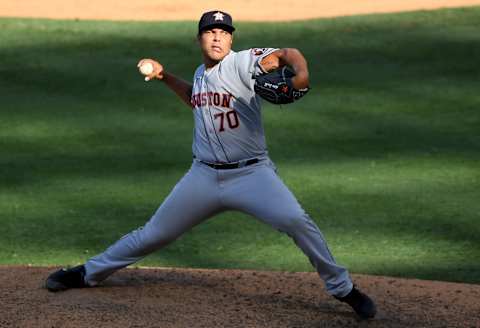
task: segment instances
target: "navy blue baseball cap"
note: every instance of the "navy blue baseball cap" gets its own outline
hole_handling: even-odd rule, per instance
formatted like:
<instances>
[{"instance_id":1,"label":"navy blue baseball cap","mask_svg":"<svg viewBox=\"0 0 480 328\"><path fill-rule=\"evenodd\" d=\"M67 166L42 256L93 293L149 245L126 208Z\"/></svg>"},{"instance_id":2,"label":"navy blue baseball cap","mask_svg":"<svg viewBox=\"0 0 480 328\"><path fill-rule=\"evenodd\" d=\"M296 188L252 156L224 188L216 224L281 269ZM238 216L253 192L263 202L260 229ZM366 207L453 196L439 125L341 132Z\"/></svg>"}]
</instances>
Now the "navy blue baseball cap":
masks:
<instances>
[{"instance_id":1,"label":"navy blue baseball cap","mask_svg":"<svg viewBox=\"0 0 480 328\"><path fill-rule=\"evenodd\" d=\"M211 11L204 13L200 19L198 26L198 34L201 34L205 30L215 28L220 28L230 33L236 30L235 29L232 23L232 17L228 13L218 10L214 10L216 11Z\"/></svg>"}]
</instances>

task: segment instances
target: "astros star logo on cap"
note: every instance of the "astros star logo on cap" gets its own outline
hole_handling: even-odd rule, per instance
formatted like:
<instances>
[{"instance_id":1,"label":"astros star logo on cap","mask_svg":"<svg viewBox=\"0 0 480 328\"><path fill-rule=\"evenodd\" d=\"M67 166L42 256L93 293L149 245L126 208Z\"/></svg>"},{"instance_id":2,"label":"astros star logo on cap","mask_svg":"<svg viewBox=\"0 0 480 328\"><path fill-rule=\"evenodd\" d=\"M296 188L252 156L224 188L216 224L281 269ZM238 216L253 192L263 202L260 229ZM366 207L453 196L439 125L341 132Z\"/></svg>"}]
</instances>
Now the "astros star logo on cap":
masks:
<instances>
[{"instance_id":1,"label":"astros star logo on cap","mask_svg":"<svg viewBox=\"0 0 480 328\"><path fill-rule=\"evenodd\" d=\"M222 12L218 12L212 15L215 17L215 21L219 21L217 20L223 21L224 14L220 13Z\"/></svg>"}]
</instances>

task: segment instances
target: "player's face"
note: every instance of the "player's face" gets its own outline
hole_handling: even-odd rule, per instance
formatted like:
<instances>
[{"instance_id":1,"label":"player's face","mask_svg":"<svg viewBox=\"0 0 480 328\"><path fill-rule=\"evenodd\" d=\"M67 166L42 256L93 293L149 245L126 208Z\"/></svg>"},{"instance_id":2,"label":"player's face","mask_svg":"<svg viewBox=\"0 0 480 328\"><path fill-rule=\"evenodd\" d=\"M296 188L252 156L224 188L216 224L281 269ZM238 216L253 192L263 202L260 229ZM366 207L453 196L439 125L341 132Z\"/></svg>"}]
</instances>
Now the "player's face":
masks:
<instances>
[{"instance_id":1,"label":"player's face","mask_svg":"<svg viewBox=\"0 0 480 328\"><path fill-rule=\"evenodd\" d=\"M204 57L207 61L216 63L220 61L230 52L233 40L232 34L222 29L218 28L214 28L207 30L203 31L199 37L199 41L201 49L203 53Z\"/></svg>"}]
</instances>

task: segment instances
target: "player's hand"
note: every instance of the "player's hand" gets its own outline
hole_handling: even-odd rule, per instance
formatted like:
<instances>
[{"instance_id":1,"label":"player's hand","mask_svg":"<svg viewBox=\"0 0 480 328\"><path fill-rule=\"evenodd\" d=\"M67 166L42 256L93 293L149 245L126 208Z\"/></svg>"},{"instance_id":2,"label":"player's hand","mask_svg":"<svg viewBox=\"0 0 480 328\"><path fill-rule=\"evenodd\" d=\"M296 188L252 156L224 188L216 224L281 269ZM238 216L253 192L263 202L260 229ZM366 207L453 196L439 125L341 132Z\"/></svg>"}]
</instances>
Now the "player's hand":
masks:
<instances>
[{"instance_id":1,"label":"player's hand","mask_svg":"<svg viewBox=\"0 0 480 328\"><path fill-rule=\"evenodd\" d=\"M145 75L145 81L149 81L153 79L157 79L162 80L164 76L164 71L163 67L160 63L155 60L146 58L139 61L137 65L141 74Z\"/></svg>"}]
</instances>

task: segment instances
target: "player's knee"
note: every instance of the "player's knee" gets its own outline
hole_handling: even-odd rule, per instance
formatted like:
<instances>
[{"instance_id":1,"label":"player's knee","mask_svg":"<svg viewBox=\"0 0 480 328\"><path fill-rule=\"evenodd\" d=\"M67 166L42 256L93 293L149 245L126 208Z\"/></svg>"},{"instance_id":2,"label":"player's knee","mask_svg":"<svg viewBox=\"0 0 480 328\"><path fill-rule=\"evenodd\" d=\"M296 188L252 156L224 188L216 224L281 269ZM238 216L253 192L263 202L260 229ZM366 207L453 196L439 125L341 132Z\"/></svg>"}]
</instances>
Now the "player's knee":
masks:
<instances>
[{"instance_id":1,"label":"player's knee","mask_svg":"<svg viewBox=\"0 0 480 328\"><path fill-rule=\"evenodd\" d=\"M167 230L160 230L154 229L156 230L149 229L148 231L144 230L140 232L143 232L139 235L138 242L143 248L151 250L155 250L160 248L172 242L176 239L176 235L175 235Z\"/></svg>"},{"instance_id":2,"label":"player's knee","mask_svg":"<svg viewBox=\"0 0 480 328\"><path fill-rule=\"evenodd\" d=\"M307 225L303 216L299 215L295 213L295 214L286 215L281 217L279 227L280 230L288 233L292 233L303 230L307 228Z\"/></svg>"}]
</instances>

